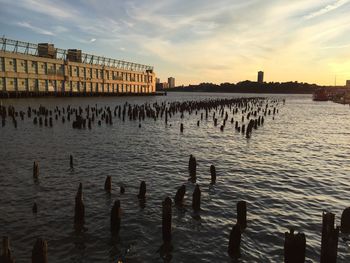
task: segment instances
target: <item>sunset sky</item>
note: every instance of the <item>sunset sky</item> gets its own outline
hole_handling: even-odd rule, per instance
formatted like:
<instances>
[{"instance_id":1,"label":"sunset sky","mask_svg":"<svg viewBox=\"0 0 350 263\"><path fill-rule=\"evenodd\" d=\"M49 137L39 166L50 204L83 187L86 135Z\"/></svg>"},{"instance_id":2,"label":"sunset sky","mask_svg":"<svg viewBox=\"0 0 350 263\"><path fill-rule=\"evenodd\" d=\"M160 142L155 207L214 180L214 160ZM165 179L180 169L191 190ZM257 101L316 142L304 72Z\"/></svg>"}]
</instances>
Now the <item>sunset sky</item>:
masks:
<instances>
[{"instance_id":1,"label":"sunset sky","mask_svg":"<svg viewBox=\"0 0 350 263\"><path fill-rule=\"evenodd\" d=\"M168 76L176 77L176 85L205 82L236 82L244 80L256 80L257 71L264 70L266 81L297 81L329 85L334 83L336 77L338 85L344 85L346 79L350 79L350 0L190 0L73 0L57 1L45 0L0 0L0 34L6 37L35 43L42 42L50 42L61 48L78 48L85 52L154 66L156 73L164 82Z\"/></svg>"}]
</instances>

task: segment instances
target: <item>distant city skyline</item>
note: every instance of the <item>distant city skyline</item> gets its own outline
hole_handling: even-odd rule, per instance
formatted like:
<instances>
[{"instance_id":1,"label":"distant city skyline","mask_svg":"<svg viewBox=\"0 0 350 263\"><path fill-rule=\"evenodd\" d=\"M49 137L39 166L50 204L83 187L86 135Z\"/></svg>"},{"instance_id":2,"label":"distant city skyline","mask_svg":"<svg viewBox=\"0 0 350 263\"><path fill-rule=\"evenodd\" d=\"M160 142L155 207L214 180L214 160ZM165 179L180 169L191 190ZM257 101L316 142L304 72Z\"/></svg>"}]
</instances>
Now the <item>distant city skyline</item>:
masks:
<instances>
[{"instance_id":1,"label":"distant city skyline","mask_svg":"<svg viewBox=\"0 0 350 263\"><path fill-rule=\"evenodd\" d=\"M119 0L89 1L18 0L20 1L0 0L0 34L10 38L36 43L43 42L54 43L56 47L81 49L85 52L154 66L158 78L165 79L173 75L176 79L176 85L196 84L202 82L220 83L225 82L237 82L245 80L256 81L256 75L259 70L269 73L264 81L295 81L313 83L324 85L334 85L335 76L339 85L344 85L350 77L350 0L302 0L296 1L220 0L216 1L202 0L185 1L181 0L123 1Z\"/></svg>"}]
</instances>

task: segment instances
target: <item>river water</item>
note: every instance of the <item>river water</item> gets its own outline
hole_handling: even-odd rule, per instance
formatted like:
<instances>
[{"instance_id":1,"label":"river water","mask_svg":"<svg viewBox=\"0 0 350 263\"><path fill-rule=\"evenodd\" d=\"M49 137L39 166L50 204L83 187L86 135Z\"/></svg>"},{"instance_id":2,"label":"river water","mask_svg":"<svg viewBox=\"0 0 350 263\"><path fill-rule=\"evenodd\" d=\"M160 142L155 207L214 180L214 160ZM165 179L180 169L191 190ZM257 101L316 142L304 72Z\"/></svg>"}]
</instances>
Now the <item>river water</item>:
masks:
<instances>
[{"instance_id":1,"label":"river water","mask_svg":"<svg viewBox=\"0 0 350 263\"><path fill-rule=\"evenodd\" d=\"M145 119L140 129L137 122L115 120L112 126L94 124L92 129L73 130L71 122L54 121L54 128L34 126L32 119L19 120L16 130L9 120L0 132L0 236L9 236L12 250L17 262L29 262L36 237L42 237L48 241L48 252L49 262L117 262L118 257L126 258L126 262L164 262L159 253L162 242L161 225L161 202L167 196L174 197L177 188L185 182L187 189L185 199L186 211L173 208L173 237L172 262L231 262L227 252L229 232L236 220L236 203L241 200L247 201L248 226L242 236L240 262L283 262L284 233L291 227L306 234L307 246L307 262L319 262L322 218L322 210L330 211L336 214L336 221L339 225L342 210L350 206L350 107L329 102L313 102L310 95L273 95L286 98L286 104L280 107L278 115L267 117L264 126L255 131L249 140L234 130L234 124L228 123L223 131L214 126L211 118L196 125L201 115L185 115L183 121L178 114L170 119L167 127L162 120ZM14 105L17 110L26 110L27 106L37 107L43 105L50 108L68 106L98 105L99 107L148 102L195 100L210 98L229 98L255 95L192 93L169 93L163 97L73 98L55 98L3 100L3 105ZM188 158L192 153L198 161L197 174L202 193L200 218L193 216L191 202L194 185L188 181ZM74 199L79 182L83 183L86 223L88 231L77 235L73 229ZM109 222L111 207L116 199L121 200L122 214L121 230L118 238L111 238ZM339 237L338 262L350 262L350 247ZM140 208L137 196L139 184L144 179L147 185L147 196L145 208ZM38 161L40 169L39 182L33 182L32 171L33 161ZM107 175L112 175L112 192L109 196L104 190L104 181ZM217 184L211 187L209 166L216 165ZM69 167L69 154L74 155L74 170ZM31 209L34 202L38 203L38 213L34 216ZM119 192L119 185L124 185L126 190L122 196ZM183 135L179 129L182 121L185 128Z\"/></svg>"}]
</instances>

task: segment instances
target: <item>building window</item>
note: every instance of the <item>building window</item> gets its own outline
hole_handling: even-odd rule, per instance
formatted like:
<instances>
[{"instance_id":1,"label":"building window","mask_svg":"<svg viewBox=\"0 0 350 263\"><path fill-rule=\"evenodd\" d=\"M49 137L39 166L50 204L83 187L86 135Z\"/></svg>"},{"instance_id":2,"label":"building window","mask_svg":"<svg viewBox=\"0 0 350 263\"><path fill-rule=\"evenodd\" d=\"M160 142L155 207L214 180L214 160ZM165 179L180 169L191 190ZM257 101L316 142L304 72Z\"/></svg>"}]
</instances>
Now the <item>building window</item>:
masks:
<instances>
[{"instance_id":1,"label":"building window","mask_svg":"<svg viewBox=\"0 0 350 263\"><path fill-rule=\"evenodd\" d=\"M9 65L12 65L12 61L9 61Z\"/></svg>"},{"instance_id":2,"label":"building window","mask_svg":"<svg viewBox=\"0 0 350 263\"><path fill-rule=\"evenodd\" d=\"M10 85L13 85L13 81L10 81Z\"/></svg>"},{"instance_id":3,"label":"building window","mask_svg":"<svg viewBox=\"0 0 350 263\"><path fill-rule=\"evenodd\" d=\"M22 85L24 85L24 81L22 81Z\"/></svg>"}]
</instances>

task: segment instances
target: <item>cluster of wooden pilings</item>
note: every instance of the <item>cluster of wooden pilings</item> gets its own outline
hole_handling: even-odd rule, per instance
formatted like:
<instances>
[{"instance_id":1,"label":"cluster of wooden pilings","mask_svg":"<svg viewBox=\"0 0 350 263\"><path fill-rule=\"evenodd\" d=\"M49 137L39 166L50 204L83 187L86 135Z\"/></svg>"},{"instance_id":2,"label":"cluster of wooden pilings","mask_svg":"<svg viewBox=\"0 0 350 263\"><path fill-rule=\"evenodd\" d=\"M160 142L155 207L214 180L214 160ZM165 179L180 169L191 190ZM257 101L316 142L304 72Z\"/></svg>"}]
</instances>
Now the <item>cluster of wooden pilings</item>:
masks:
<instances>
[{"instance_id":1,"label":"cluster of wooden pilings","mask_svg":"<svg viewBox=\"0 0 350 263\"><path fill-rule=\"evenodd\" d=\"M60 123L71 122L72 128L77 129L89 129L104 124L110 126L117 120L124 122L127 120L138 123L139 128L142 128L142 123L145 119L164 120L166 127L168 123L177 113L182 120L186 114L195 118L198 128L203 120L207 122L212 120L215 127L218 126L223 132L229 120L229 113L231 116L230 121L235 131L243 134L246 138L250 138L254 130L263 125L266 117L271 115L273 119L275 115L279 112L278 108L284 100L263 98L235 98L233 99L214 99L199 101L170 102L135 104L133 105L126 102L122 105L118 105L114 107L107 106L101 107L94 105L83 107L74 107L72 106L48 108L41 106L37 108L27 107L27 111L18 111L12 106L4 107L0 106L0 114L2 121L2 128L6 125L7 118L11 119L16 129L18 116L23 121L25 116L33 121L34 126L52 127ZM181 121L180 126L180 132L185 133L185 125Z\"/></svg>"},{"instance_id":2,"label":"cluster of wooden pilings","mask_svg":"<svg viewBox=\"0 0 350 263\"><path fill-rule=\"evenodd\" d=\"M350 207L344 210L342 214L340 227L335 225L335 214L328 212L323 212L322 217L322 232L320 260L321 263L333 263L337 262L337 255L339 232L349 236L350 232ZM234 260L238 260L241 256L241 237L244 233L244 230L249 226L247 222L247 202L242 200L237 203L236 212L236 223L232 225L232 228L228 236L227 253ZM290 229L285 235L284 250L284 262L289 263L301 263L305 262L306 243L306 237L304 233L294 233L294 229ZM170 197L166 197L162 203L162 234L163 244L162 246L166 253L171 249L172 235L172 212L173 202ZM74 216L73 226L76 232L84 232L88 230L85 226L85 208L83 198L83 186L80 182L75 198ZM110 230L112 236L118 236L122 226L121 201L116 199L110 212ZM34 244L32 252L32 263L48 263L48 243L39 237ZM0 263L14 263L15 261L10 248L9 239L6 235L2 242L2 249L0 259ZM192 208L195 214L199 214L201 210L201 193L200 186L196 184L192 196ZM194 156L190 154L188 166L189 179L192 183L196 183L197 175L197 162ZM184 183L177 189L174 199L174 206L181 209L184 205L184 197L186 193L186 187ZM145 201L146 197L147 189L145 181L141 181L137 197L141 203ZM111 193L112 187L112 176L107 176L104 183L104 189L107 193ZM211 180L211 184L215 184L217 178L215 166L211 164L210 168ZM36 181L39 176L39 164L34 161L33 168L33 177ZM38 208L36 203L33 204L33 213L37 213ZM72 155L70 155L70 167L73 168L74 164ZM120 191L121 194L125 193L125 188L121 186Z\"/></svg>"}]
</instances>

